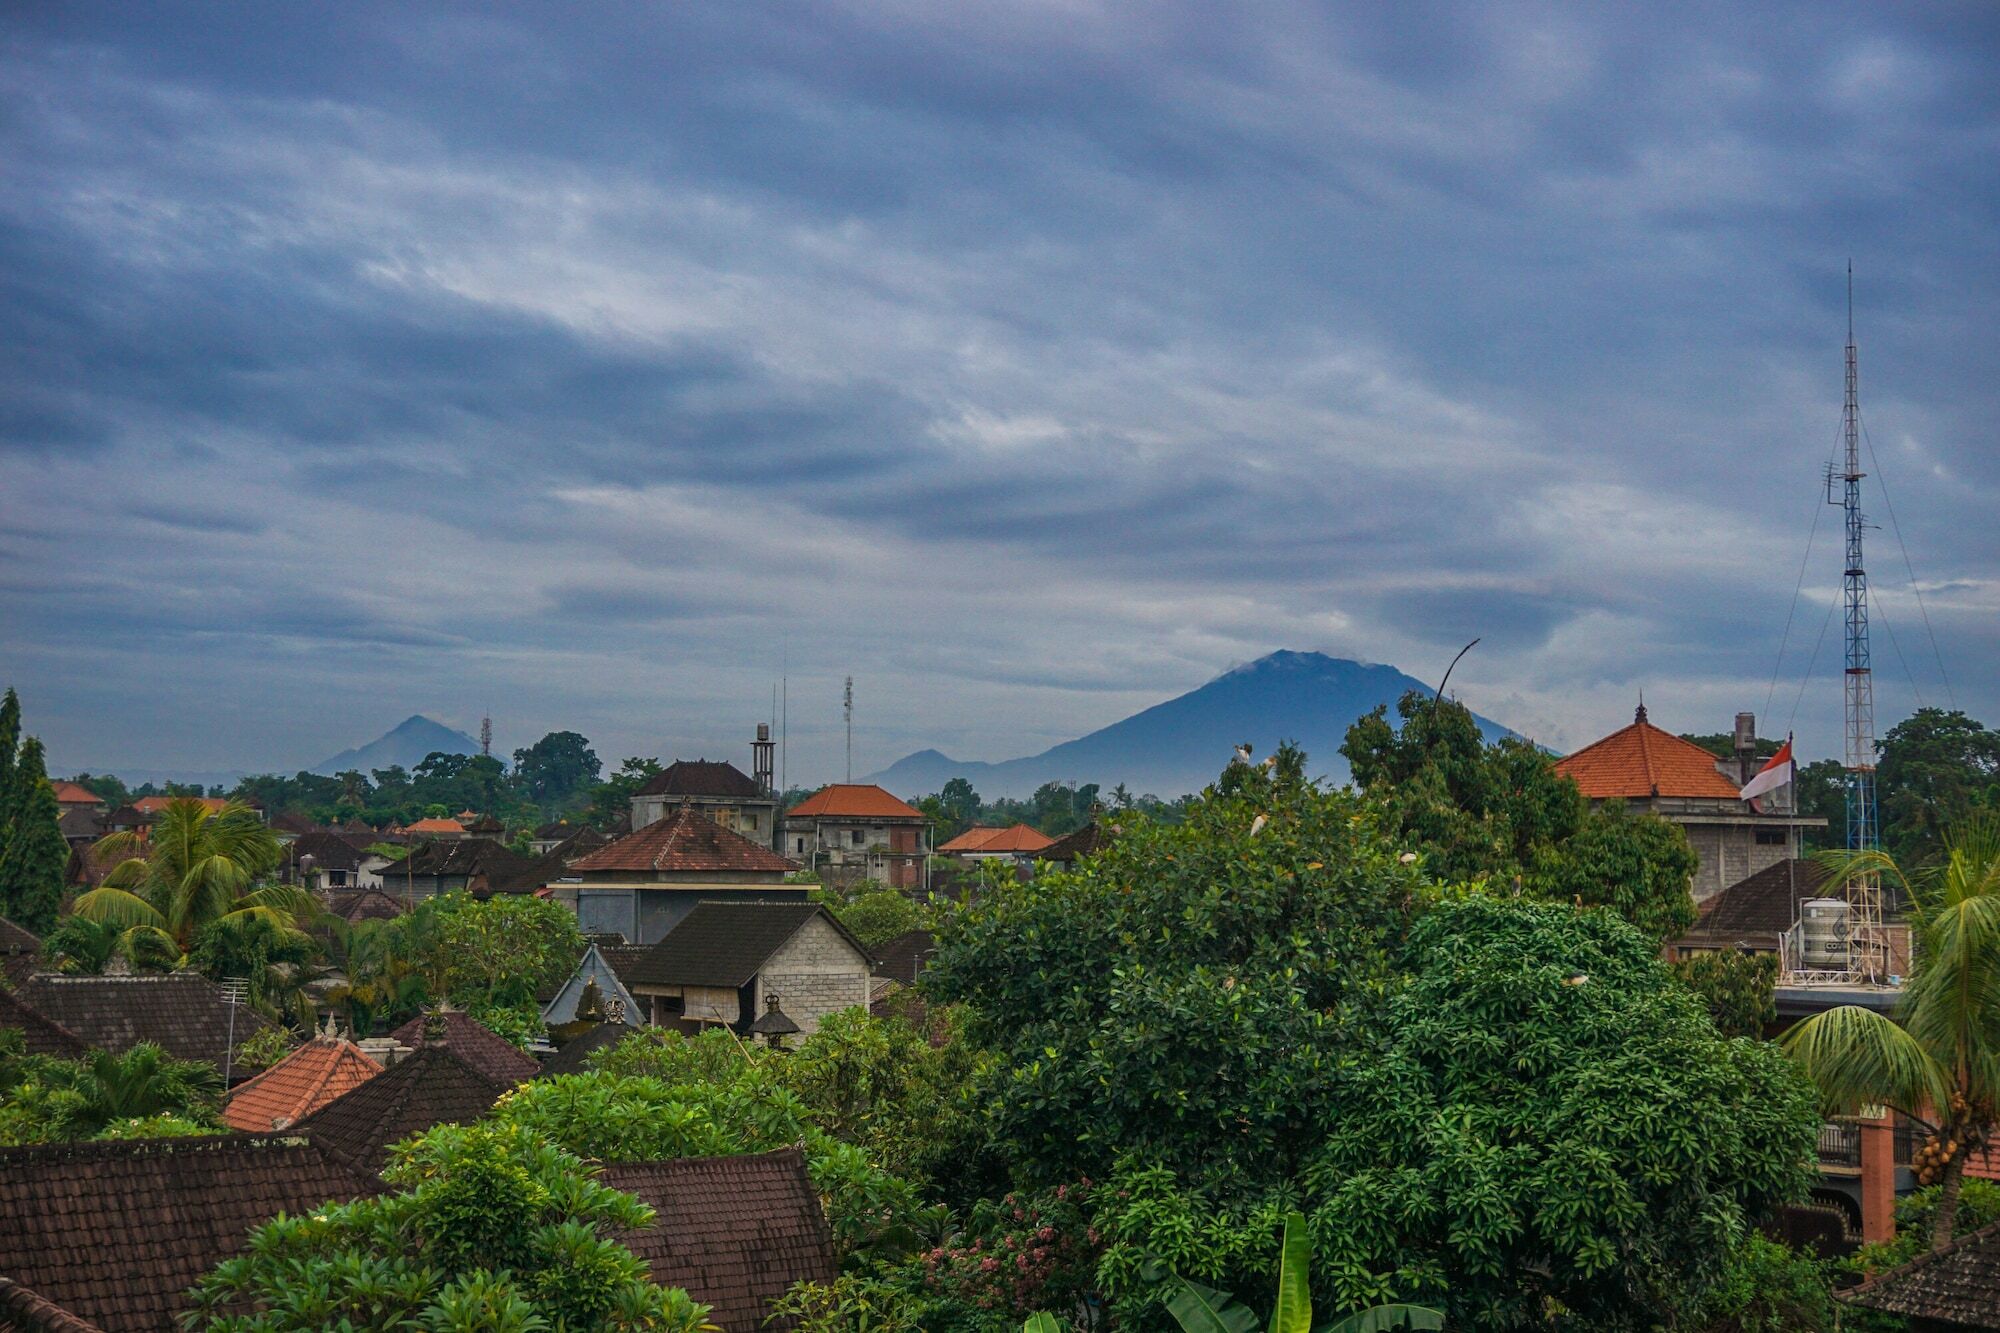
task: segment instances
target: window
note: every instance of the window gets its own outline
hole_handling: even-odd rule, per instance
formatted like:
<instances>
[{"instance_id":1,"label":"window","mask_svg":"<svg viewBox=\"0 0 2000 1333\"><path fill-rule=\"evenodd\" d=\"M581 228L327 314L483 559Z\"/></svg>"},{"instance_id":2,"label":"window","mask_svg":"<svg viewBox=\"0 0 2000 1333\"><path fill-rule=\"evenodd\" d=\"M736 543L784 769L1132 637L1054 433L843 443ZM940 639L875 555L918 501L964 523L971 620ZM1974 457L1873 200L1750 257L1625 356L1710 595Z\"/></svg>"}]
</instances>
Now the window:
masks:
<instances>
[{"instance_id":1,"label":"window","mask_svg":"<svg viewBox=\"0 0 2000 1333\"><path fill-rule=\"evenodd\" d=\"M1787 844L1787 832L1782 829L1760 829L1755 830L1755 840L1757 845L1764 846L1781 846Z\"/></svg>"},{"instance_id":2,"label":"window","mask_svg":"<svg viewBox=\"0 0 2000 1333\"><path fill-rule=\"evenodd\" d=\"M795 839L795 852L802 854L806 851L805 842L805 838L801 836Z\"/></svg>"},{"instance_id":3,"label":"window","mask_svg":"<svg viewBox=\"0 0 2000 1333\"><path fill-rule=\"evenodd\" d=\"M857 846L862 846L864 839L864 831L858 828L851 831L851 837L852 845Z\"/></svg>"}]
</instances>

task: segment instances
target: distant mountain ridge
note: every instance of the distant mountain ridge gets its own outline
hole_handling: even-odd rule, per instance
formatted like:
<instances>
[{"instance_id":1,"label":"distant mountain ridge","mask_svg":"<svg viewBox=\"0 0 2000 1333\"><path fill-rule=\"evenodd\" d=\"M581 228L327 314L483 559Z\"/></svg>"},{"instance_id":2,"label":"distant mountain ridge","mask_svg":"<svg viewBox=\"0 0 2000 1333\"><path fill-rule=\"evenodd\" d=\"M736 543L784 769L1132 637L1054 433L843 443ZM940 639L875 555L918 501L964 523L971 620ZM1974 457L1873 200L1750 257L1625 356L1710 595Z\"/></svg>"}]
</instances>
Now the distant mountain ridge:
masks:
<instances>
[{"instance_id":1,"label":"distant mountain ridge","mask_svg":"<svg viewBox=\"0 0 2000 1333\"><path fill-rule=\"evenodd\" d=\"M366 774L375 769L399 765L411 770L431 753L476 754L480 749L479 742L471 736L422 715L412 715L387 733L365 745L344 751L313 766L310 772L328 776L351 770Z\"/></svg>"},{"instance_id":2,"label":"distant mountain ridge","mask_svg":"<svg viewBox=\"0 0 2000 1333\"><path fill-rule=\"evenodd\" d=\"M1046 781L1095 782L1107 790L1122 781L1134 794L1151 793L1168 799L1199 790L1219 776L1237 744L1249 742L1261 758L1286 739L1299 743L1308 752L1310 772L1337 781L1347 780L1348 766L1338 750L1351 723L1380 704L1393 708L1405 692L1433 688L1393 667L1331 657L1320 653L1281 650L1226 672L1194 690L1040 754L996 763L955 760L932 748L914 753L867 779L905 797L935 792L953 777L966 777L983 797L1024 797ZM1501 723L1474 714L1488 740L1514 734Z\"/></svg>"}]
</instances>

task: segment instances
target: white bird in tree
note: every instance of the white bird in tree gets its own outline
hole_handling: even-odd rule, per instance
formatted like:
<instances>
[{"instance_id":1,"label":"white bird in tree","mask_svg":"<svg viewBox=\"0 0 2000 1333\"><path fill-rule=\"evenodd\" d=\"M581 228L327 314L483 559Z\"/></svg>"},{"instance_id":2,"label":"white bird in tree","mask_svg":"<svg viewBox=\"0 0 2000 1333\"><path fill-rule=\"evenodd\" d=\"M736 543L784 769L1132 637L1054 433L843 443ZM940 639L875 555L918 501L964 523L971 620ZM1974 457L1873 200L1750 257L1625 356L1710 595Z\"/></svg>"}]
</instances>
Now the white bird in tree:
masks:
<instances>
[{"instance_id":1,"label":"white bird in tree","mask_svg":"<svg viewBox=\"0 0 2000 1333\"><path fill-rule=\"evenodd\" d=\"M1260 813L1254 819L1249 831L1249 836L1254 837L1268 824L1268 815Z\"/></svg>"},{"instance_id":2,"label":"white bird in tree","mask_svg":"<svg viewBox=\"0 0 2000 1333\"><path fill-rule=\"evenodd\" d=\"M1246 743L1235 747L1233 763L1250 764L1253 751L1251 746Z\"/></svg>"}]
</instances>

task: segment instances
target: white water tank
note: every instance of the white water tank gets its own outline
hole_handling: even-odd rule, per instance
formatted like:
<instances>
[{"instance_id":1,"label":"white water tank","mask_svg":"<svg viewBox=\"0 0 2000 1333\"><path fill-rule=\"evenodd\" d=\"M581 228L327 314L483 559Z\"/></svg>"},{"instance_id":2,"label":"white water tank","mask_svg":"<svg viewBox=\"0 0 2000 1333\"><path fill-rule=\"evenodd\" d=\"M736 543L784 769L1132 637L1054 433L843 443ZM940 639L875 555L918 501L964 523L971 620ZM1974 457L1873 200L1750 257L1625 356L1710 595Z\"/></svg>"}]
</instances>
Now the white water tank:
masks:
<instances>
[{"instance_id":1,"label":"white water tank","mask_svg":"<svg viewBox=\"0 0 2000 1333\"><path fill-rule=\"evenodd\" d=\"M1804 969L1820 971L1843 971L1852 970L1848 928L1849 904L1838 898L1815 898L1803 902L1801 911L1802 961Z\"/></svg>"}]
</instances>

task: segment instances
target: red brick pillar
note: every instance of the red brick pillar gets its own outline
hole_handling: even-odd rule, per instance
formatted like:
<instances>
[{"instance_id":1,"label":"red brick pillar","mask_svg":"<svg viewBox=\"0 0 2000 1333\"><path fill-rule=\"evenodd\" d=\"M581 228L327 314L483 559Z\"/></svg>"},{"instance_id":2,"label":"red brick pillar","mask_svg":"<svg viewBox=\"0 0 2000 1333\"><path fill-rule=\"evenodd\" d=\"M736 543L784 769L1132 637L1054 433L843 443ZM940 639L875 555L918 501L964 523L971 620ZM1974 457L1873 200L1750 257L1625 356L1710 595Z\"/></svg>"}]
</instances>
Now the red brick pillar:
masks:
<instances>
[{"instance_id":1,"label":"red brick pillar","mask_svg":"<svg viewBox=\"0 0 2000 1333\"><path fill-rule=\"evenodd\" d=\"M1861 1121L1859 1127L1861 1164L1860 1169L1862 1228L1863 1241L1873 1244L1891 1240L1894 1232L1895 1176L1893 1114L1884 1114L1880 1119Z\"/></svg>"}]
</instances>

